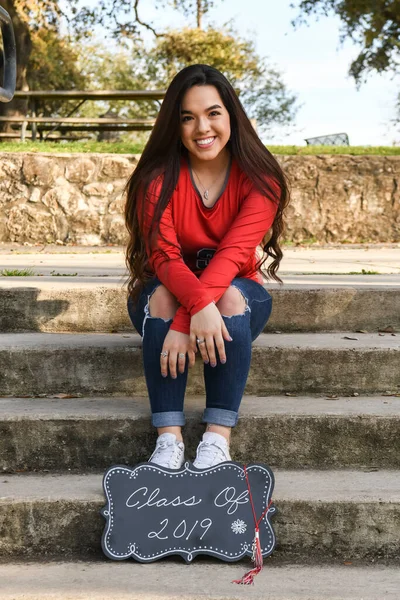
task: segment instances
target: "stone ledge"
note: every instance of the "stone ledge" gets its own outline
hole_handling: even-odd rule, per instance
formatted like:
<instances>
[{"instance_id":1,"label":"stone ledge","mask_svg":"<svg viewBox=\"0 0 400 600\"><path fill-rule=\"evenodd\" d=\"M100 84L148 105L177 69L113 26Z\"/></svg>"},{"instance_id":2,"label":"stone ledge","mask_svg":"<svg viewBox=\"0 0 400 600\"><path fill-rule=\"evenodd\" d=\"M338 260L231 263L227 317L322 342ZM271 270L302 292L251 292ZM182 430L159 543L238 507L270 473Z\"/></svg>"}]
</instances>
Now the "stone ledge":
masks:
<instances>
[{"instance_id":1,"label":"stone ledge","mask_svg":"<svg viewBox=\"0 0 400 600\"><path fill-rule=\"evenodd\" d=\"M124 225L122 192L127 179L137 163L140 155L91 154L0 153L0 242L58 243L92 245L117 244L125 245L127 236ZM400 242L400 156L383 156L318 155L314 156L276 156L291 181L292 200L286 212L287 223L286 240L297 242L308 239L323 242L389 242Z\"/></svg>"},{"instance_id":2,"label":"stone ledge","mask_svg":"<svg viewBox=\"0 0 400 600\"><path fill-rule=\"evenodd\" d=\"M400 492L398 484L400 474L397 470L365 473L357 471L279 471L275 472L276 483L273 499L279 511L273 522L278 542L275 558L314 560L319 563L325 559L355 560L398 560L400 532ZM89 556L101 556L100 541L105 522L98 512L105 502L101 484L103 475L7 475L0 484L0 554L3 559L28 557L37 559L46 557L83 558Z\"/></svg>"},{"instance_id":3,"label":"stone ledge","mask_svg":"<svg viewBox=\"0 0 400 600\"><path fill-rule=\"evenodd\" d=\"M261 334L253 345L252 363L245 393L256 395L282 394L286 392L337 394L366 393L382 393L388 390L397 390L400 385L400 345L398 336L371 334L362 334L357 341L344 339L345 332L335 333ZM57 393L81 393L87 395L147 395L142 363L141 341L137 334L86 334L12 333L0 335L0 395L31 395ZM204 393L202 362L197 359L195 367L190 371L187 393L192 395Z\"/></svg>"},{"instance_id":4,"label":"stone ledge","mask_svg":"<svg viewBox=\"0 0 400 600\"><path fill-rule=\"evenodd\" d=\"M295 469L316 468L370 468L398 468L400 452L400 398L387 396L362 396L355 398L332 398L303 396L292 397L272 396L263 397L245 396L242 401L239 421L232 438L231 451L235 461L246 463L260 461L274 467ZM147 460L154 448L156 434L150 423L150 411L148 398L83 398L0 398L0 472L33 471L47 470L54 471L91 472L105 469L112 464L133 464ZM204 408L204 397L188 397L185 401L186 424L184 431L186 459L193 459L204 428L201 422L201 414Z\"/></svg>"},{"instance_id":5,"label":"stone ledge","mask_svg":"<svg viewBox=\"0 0 400 600\"><path fill-rule=\"evenodd\" d=\"M114 279L108 283L103 277L81 283L78 278L55 278L51 281L45 281L41 278L16 278L0 279L0 331L5 332L31 331L52 332L132 332L133 328L127 312L127 292L125 287ZM288 332L379 330L391 325L394 332L400 331L400 287L395 285L348 285L343 287L300 284L295 285L285 284L281 289L273 285L265 285L273 299L273 310L265 331L272 332L276 330Z\"/></svg>"}]
</instances>

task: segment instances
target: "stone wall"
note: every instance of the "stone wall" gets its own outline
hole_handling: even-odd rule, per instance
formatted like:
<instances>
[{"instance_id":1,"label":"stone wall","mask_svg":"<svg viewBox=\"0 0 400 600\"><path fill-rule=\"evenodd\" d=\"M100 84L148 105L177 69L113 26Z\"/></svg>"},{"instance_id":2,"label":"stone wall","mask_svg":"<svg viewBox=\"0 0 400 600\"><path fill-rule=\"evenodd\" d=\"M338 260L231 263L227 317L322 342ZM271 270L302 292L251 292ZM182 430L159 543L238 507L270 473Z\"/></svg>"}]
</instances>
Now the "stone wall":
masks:
<instances>
[{"instance_id":1,"label":"stone wall","mask_svg":"<svg viewBox=\"0 0 400 600\"><path fill-rule=\"evenodd\" d=\"M98 154L73 154L1 153L0 158L0 242L65 243L88 245L121 244L125 242L125 229L123 215L123 188L139 157L134 155L129 156Z\"/></svg>"},{"instance_id":2,"label":"stone wall","mask_svg":"<svg viewBox=\"0 0 400 600\"><path fill-rule=\"evenodd\" d=\"M322 242L396 242L400 241L400 156L354 156L344 155L336 156L321 155L317 156L290 156L278 158L289 177L292 185L292 200L287 212L287 230L286 239L297 241L313 238Z\"/></svg>"},{"instance_id":3,"label":"stone wall","mask_svg":"<svg viewBox=\"0 0 400 600\"><path fill-rule=\"evenodd\" d=\"M123 188L127 178L137 163L139 155L90 154L0 153L0 242L57 243L90 245L125 244L126 238L123 216ZM381 157L375 156L277 156L291 182L292 199L287 211L287 227L285 239L297 242L311 239L322 242L400 241L400 156Z\"/></svg>"}]
</instances>

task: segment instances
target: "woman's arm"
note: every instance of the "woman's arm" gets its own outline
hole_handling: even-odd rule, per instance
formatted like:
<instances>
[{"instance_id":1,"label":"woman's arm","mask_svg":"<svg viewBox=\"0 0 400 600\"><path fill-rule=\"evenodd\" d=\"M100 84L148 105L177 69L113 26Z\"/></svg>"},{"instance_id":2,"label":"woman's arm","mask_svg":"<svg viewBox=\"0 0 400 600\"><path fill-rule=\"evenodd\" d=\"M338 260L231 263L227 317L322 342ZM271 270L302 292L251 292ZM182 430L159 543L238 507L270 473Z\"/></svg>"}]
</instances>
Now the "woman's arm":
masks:
<instances>
[{"instance_id":1,"label":"woman's arm","mask_svg":"<svg viewBox=\"0 0 400 600\"><path fill-rule=\"evenodd\" d=\"M216 302L220 299L232 281L253 256L255 249L260 243L266 233L272 225L278 208L277 203L265 197L253 185L231 227L221 241L214 256L199 277L201 284L206 286L211 295L211 299ZM184 306L178 309L170 329L189 331L191 318ZM198 312L194 311L192 316Z\"/></svg>"},{"instance_id":2,"label":"woman's arm","mask_svg":"<svg viewBox=\"0 0 400 600\"><path fill-rule=\"evenodd\" d=\"M144 224L143 225L143 234L150 265L159 279L176 298L179 303L187 310L188 318L213 301L212 295L206 287L184 262L174 225L172 214L172 205L170 201L162 215L160 221L159 234L157 235L155 248L150 248L149 232L157 201L161 191L161 183L152 183L147 199ZM189 332L189 328L184 333Z\"/></svg>"}]
</instances>

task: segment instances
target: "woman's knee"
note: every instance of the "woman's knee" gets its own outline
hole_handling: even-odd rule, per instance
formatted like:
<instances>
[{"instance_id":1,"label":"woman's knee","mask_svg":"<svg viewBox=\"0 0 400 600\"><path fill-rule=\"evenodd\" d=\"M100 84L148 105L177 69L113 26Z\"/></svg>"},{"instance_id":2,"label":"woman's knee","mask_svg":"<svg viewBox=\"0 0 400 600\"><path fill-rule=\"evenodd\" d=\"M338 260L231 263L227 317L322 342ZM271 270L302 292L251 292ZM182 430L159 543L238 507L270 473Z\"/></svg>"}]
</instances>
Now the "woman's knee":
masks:
<instances>
[{"instance_id":1,"label":"woman's knee","mask_svg":"<svg viewBox=\"0 0 400 600\"><path fill-rule=\"evenodd\" d=\"M174 317L179 305L176 299L173 295L164 285L159 285L151 296L149 303L149 312L151 317L160 318L167 320Z\"/></svg>"},{"instance_id":2,"label":"woman's knee","mask_svg":"<svg viewBox=\"0 0 400 600\"><path fill-rule=\"evenodd\" d=\"M239 315L244 313L246 308L246 303L245 299L239 289L233 286L230 286L223 295L217 303L217 306L221 314L221 315L228 316Z\"/></svg>"}]
</instances>

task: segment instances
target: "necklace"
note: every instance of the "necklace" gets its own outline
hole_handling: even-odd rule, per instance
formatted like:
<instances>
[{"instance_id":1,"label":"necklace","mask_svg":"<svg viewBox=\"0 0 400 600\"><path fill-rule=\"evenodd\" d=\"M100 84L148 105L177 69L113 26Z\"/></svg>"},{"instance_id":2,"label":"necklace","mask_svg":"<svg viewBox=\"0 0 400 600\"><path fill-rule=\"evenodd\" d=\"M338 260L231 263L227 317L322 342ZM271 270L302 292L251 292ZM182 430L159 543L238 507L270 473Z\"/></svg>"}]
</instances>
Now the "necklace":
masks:
<instances>
[{"instance_id":1,"label":"necklace","mask_svg":"<svg viewBox=\"0 0 400 600\"><path fill-rule=\"evenodd\" d=\"M216 179L211 183L207 189L205 187L202 183L199 176L198 175L192 167L192 170L193 172L196 176L200 184L203 189L203 196L205 200L208 200L209 195L209 191L211 188L220 177L220 175L218 175Z\"/></svg>"}]
</instances>

